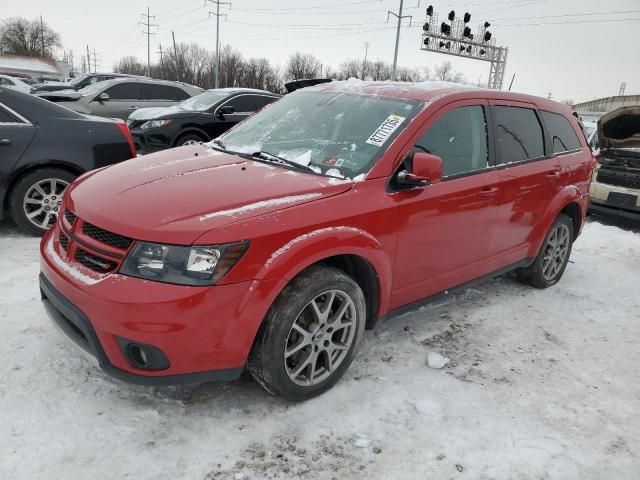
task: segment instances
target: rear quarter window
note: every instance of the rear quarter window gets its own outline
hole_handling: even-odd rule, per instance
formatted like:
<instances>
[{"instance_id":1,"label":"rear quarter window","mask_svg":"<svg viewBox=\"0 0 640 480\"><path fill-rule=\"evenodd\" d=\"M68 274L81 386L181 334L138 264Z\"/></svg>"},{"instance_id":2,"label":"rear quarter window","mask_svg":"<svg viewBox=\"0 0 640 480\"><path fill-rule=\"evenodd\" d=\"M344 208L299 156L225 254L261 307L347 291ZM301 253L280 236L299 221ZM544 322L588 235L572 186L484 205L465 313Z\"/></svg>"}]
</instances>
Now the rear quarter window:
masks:
<instances>
[{"instance_id":1,"label":"rear quarter window","mask_svg":"<svg viewBox=\"0 0 640 480\"><path fill-rule=\"evenodd\" d=\"M553 152L558 153L579 149L580 147L580 142L573 128L568 120L563 115L544 111L542 111L541 114L551 140Z\"/></svg>"},{"instance_id":2,"label":"rear quarter window","mask_svg":"<svg viewBox=\"0 0 640 480\"><path fill-rule=\"evenodd\" d=\"M544 143L543 130L535 111L529 108L518 107L494 106L496 121L496 139L500 162L503 164L544 157Z\"/></svg>"}]
</instances>

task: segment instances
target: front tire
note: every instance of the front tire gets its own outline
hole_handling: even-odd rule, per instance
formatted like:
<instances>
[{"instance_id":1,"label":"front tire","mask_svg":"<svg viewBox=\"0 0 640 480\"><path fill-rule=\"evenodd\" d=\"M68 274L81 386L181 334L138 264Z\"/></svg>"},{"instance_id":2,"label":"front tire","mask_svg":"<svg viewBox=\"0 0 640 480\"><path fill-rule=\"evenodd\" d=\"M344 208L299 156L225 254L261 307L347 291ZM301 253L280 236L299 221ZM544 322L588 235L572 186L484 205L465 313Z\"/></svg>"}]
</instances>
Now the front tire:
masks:
<instances>
[{"instance_id":1,"label":"front tire","mask_svg":"<svg viewBox=\"0 0 640 480\"><path fill-rule=\"evenodd\" d=\"M562 276L568 263L572 248L574 237L574 227L571 218L565 214L560 214L557 218L547 234L540 250L532 265L518 271L518 277L522 282L541 289L549 287L556 284Z\"/></svg>"},{"instance_id":2,"label":"front tire","mask_svg":"<svg viewBox=\"0 0 640 480\"><path fill-rule=\"evenodd\" d=\"M19 179L13 188L9 198L9 207L11 216L16 224L24 231L33 235L41 236L55 223L61 207L62 196L67 187L76 177L73 173L57 168L41 168L28 173Z\"/></svg>"},{"instance_id":3,"label":"front tire","mask_svg":"<svg viewBox=\"0 0 640 480\"><path fill-rule=\"evenodd\" d=\"M255 379L268 391L292 401L303 401L319 395L333 386L341 377L352 362L364 332L366 320L366 307L364 295L357 283L342 270L325 266L313 266L294 279L281 293L268 312L255 340L249 360L249 370Z\"/></svg>"},{"instance_id":4,"label":"front tire","mask_svg":"<svg viewBox=\"0 0 640 480\"><path fill-rule=\"evenodd\" d=\"M185 134L180 137L176 142L176 147L190 145L194 145L202 143L205 141L200 135L194 134Z\"/></svg>"}]
</instances>

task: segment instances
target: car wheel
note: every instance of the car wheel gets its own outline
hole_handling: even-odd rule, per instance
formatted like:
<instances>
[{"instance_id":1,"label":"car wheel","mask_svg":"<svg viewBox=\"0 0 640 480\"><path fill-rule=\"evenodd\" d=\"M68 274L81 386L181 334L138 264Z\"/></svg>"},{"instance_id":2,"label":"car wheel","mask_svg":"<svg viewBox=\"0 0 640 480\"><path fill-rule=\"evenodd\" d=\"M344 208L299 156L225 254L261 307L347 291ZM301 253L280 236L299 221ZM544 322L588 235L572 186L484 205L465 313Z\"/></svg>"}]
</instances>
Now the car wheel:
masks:
<instances>
[{"instance_id":1,"label":"car wheel","mask_svg":"<svg viewBox=\"0 0 640 480\"><path fill-rule=\"evenodd\" d=\"M10 213L14 221L23 231L35 235L42 235L55 223L60 209L63 193L68 186L77 176L65 170L54 168L43 168L32 171L20 178L13 188L9 200Z\"/></svg>"},{"instance_id":2,"label":"car wheel","mask_svg":"<svg viewBox=\"0 0 640 480\"><path fill-rule=\"evenodd\" d=\"M366 310L364 294L356 282L343 271L332 267L314 266L297 276L282 292L269 310L255 340L249 360L249 370L255 379L268 391L292 401L306 400L325 392L339 380L351 363L363 334L366 321Z\"/></svg>"},{"instance_id":3,"label":"car wheel","mask_svg":"<svg viewBox=\"0 0 640 480\"><path fill-rule=\"evenodd\" d=\"M176 143L176 146L194 145L199 144L205 141L202 137L196 134L187 134L182 136L181 136Z\"/></svg>"},{"instance_id":4,"label":"car wheel","mask_svg":"<svg viewBox=\"0 0 640 480\"><path fill-rule=\"evenodd\" d=\"M521 281L537 288L547 288L557 283L561 278L568 263L572 248L574 232L573 231L574 227L571 218L564 214L560 214L557 218L547 234L540 250L536 258L531 266L518 271L518 277Z\"/></svg>"}]
</instances>

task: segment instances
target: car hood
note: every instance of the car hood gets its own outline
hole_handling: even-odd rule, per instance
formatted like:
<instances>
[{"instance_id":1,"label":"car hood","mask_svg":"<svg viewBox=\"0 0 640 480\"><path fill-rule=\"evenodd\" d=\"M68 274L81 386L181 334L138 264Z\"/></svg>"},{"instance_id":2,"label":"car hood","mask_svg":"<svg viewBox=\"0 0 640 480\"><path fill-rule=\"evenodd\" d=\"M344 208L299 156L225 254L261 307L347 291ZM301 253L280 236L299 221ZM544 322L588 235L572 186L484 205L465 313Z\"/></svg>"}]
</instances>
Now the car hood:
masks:
<instances>
[{"instance_id":1,"label":"car hood","mask_svg":"<svg viewBox=\"0 0 640 480\"><path fill-rule=\"evenodd\" d=\"M349 180L340 180L303 173L250 160L210 149L203 145L194 145L147 155L111 166L97 172L92 172L82 177L70 187L66 196L67 205L82 219L103 228L135 239L163 243L190 244L207 231L230 224L346 192L354 184Z\"/></svg>"},{"instance_id":2,"label":"car hood","mask_svg":"<svg viewBox=\"0 0 640 480\"><path fill-rule=\"evenodd\" d=\"M78 91L71 89L64 89L66 90L52 91L48 91L36 92L36 96L47 99L62 100L67 100L74 101L80 99L83 95Z\"/></svg>"},{"instance_id":3,"label":"car hood","mask_svg":"<svg viewBox=\"0 0 640 480\"><path fill-rule=\"evenodd\" d=\"M141 108L133 112L128 118L132 120L140 121L143 120L150 120L162 118L183 118L193 116L202 112L188 111L183 110L175 106L171 106L169 107Z\"/></svg>"},{"instance_id":4,"label":"car hood","mask_svg":"<svg viewBox=\"0 0 640 480\"><path fill-rule=\"evenodd\" d=\"M607 113L598 120L598 134L599 144L601 149L640 149L640 106L632 106L628 107L623 107L611 112Z\"/></svg>"}]
</instances>

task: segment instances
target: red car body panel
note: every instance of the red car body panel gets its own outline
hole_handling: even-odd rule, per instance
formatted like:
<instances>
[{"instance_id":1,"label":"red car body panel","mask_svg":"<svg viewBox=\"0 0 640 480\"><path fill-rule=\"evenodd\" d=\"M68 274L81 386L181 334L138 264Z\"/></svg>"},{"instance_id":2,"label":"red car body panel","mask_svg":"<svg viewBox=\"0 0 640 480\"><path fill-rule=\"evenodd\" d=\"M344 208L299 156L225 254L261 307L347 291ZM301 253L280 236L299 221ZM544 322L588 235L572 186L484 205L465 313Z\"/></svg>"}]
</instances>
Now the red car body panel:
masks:
<instances>
[{"instance_id":1,"label":"red car body panel","mask_svg":"<svg viewBox=\"0 0 640 480\"><path fill-rule=\"evenodd\" d=\"M434 90L363 84L356 92L424 101L425 107L402 131L362 181L332 179L279 168L211 150L201 145L168 150L84 175L69 188L64 205L84 221L135 240L182 245L213 245L248 240L251 246L242 258L214 287L193 287L165 284L114 274L99 275L74 260L72 250L61 249L58 238L61 229L69 233L71 227L62 215L57 225L44 236L41 246L42 275L91 321L112 367L139 376L165 376L243 367L262 319L287 283L310 265L334 256L349 255L364 259L375 271L378 299L376 313L380 317L397 308L535 257L552 222L569 204L578 209L578 227L582 224L587 207L593 157L583 135L579 135L581 150L511 166L502 165L420 189L391 192L388 187L389 178L409 152L416 139L444 113L463 105L521 105L563 114L577 133L580 129L567 107L539 98L510 93L452 87ZM166 370L149 372L132 367L123 357L115 335L159 347L171 361ZM75 228L76 241L95 252L107 248ZM318 91L354 88L327 84L311 88Z\"/></svg>"}]
</instances>

